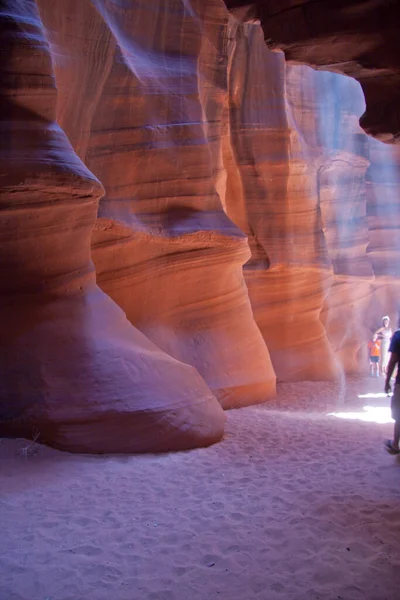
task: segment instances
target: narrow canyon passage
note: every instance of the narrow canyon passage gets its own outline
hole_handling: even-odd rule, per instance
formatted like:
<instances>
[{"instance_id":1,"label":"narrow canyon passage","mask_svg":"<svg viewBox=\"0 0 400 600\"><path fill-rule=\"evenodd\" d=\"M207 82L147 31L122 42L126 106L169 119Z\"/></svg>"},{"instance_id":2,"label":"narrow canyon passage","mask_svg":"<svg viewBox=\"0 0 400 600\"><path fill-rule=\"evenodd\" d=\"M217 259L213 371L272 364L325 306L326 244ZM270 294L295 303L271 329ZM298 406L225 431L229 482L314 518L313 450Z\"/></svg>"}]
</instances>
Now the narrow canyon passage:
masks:
<instances>
[{"instance_id":1,"label":"narrow canyon passage","mask_svg":"<svg viewBox=\"0 0 400 600\"><path fill-rule=\"evenodd\" d=\"M383 392L387 351L400 317L400 142L400 2L391 0L1 0L0 13L0 600L398 600L400 587L400 457L396 453L388 395Z\"/></svg>"},{"instance_id":2,"label":"narrow canyon passage","mask_svg":"<svg viewBox=\"0 0 400 600\"><path fill-rule=\"evenodd\" d=\"M369 138L358 124L365 107L361 85L354 79L285 62L283 52L271 52L265 43L265 21L244 23L232 16L222 0L167 0L163 2L108 0L8 0L0 10L0 28L5 41L1 71L4 84L1 90L3 139L0 196L3 243L0 247L3 274L0 319L0 434L40 439L42 443L73 452L143 452L207 446L222 438L225 419L222 410L267 402L275 398L276 382L335 381L343 376L368 373L368 341L386 313L396 324L399 306L400 149Z\"/></svg>"}]
</instances>

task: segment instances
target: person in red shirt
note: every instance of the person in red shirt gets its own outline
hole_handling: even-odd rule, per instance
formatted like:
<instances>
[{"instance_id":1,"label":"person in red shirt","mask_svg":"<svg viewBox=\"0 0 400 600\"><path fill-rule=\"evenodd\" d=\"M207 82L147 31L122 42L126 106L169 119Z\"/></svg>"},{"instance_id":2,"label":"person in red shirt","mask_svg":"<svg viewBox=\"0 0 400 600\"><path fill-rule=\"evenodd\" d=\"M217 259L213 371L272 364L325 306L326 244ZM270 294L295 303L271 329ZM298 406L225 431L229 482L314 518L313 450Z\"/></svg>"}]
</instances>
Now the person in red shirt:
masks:
<instances>
[{"instance_id":1,"label":"person in red shirt","mask_svg":"<svg viewBox=\"0 0 400 600\"><path fill-rule=\"evenodd\" d=\"M371 340L368 345L369 350L370 370L370 375L373 377L379 377L379 371L380 351L380 347L381 343L378 339L377 334L374 334Z\"/></svg>"}]
</instances>

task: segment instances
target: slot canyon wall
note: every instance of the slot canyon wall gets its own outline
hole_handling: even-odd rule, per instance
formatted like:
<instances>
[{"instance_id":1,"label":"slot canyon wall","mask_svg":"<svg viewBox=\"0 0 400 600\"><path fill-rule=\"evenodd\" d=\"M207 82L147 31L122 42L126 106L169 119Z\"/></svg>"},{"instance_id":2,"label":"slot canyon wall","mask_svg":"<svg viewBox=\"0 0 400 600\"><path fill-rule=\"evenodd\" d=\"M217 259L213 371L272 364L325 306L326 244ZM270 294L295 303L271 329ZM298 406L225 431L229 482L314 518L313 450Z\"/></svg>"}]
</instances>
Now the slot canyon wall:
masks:
<instances>
[{"instance_id":1,"label":"slot canyon wall","mask_svg":"<svg viewBox=\"0 0 400 600\"><path fill-rule=\"evenodd\" d=\"M223 409L263 402L275 396L275 381L337 379L341 374L367 371L366 343L385 312L397 318L400 152L367 137L357 122L365 106L360 86L352 79L285 63L283 54L268 51L260 25L240 22L231 16L222 0L115 1L103 0L7 0L0 9L2 44L2 177L0 193L2 291L0 434L31 436L62 449L92 452L142 452L188 448L213 443L223 436Z\"/></svg>"},{"instance_id":2,"label":"slot canyon wall","mask_svg":"<svg viewBox=\"0 0 400 600\"><path fill-rule=\"evenodd\" d=\"M400 147L380 144L363 134L357 126L358 116L363 130L380 140L395 143L400 141L400 39L397 32L397 24L400 20L400 3L389 0L284 0L278 3L273 0L224 0L227 6L240 22L260 23L266 44L272 51L283 50L287 65L310 65L316 69L325 69L317 72L301 66L287 66L286 80L290 114L294 119L294 131L300 134L303 155L308 154L308 164L317 170L317 190L319 215L333 280L326 279L324 286L326 292L320 317L336 357L343 366L346 373L362 372L366 366L365 337L369 337L380 322L381 315L389 313L396 328L399 312L398 265L399 187ZM280 371L274 351L277 336L268 344L278 376ZM349 75L359 81L361 89L350 78L338 78L334 73ZM258 70L271 72L264 59L258 65ZM282 362L287 377L287 353L283 351ZM285 319L286 311L282 309L278 321ZM313 139L310 133L315 129L318 136ZM265 320L267 315L260 310L261 319ZM314 107L314 117L309 114L310 107ZM266 340L271 328L266 333L260 324ZM258 38L255 43L262 53ZM299 78L293 87L294 77Z\"/></svg>"},{"instance_id":3,"label":"slot canyon wall","mask_svg":"<svg viewBox=\"0 0 400 600\"><path fill-rule=\"evenodd\" d=\"M268 345L278 380L315 379L332 379L343 367L345 374L365 372L367 368L366 342L388 312L396 325L399 307L397 262L399 215L398 205L400 148L380 143L365 135L357 122L365 107L361 86L352 79L327 72L318 72L303 66L287 66L282 55L266 51L261 30L257 25L236 25L236 45L231 73L231 90L241 90L231 97L231 140L235 149L242 186L229 191L228 212L248 235L253 258L243 267L256 320ZM246 72L245 84L238 80Z\"/></svg>"},{"instance_id":4,"label":"slot canyon wall","mask_svg":"<svg viewBox=\"0 0 400 600\"><path fill-rule=\"evenodd\" d=\"M400 20L400 5L398 0L278 0L225 0L226 5L239 20L261 23L267 46L272 50L281 49L287 61L347 75L359 80L365 97L366 109L360 120L361 125L367 133L385 142L400 143L400 39L398 35L398 24Z\"/></svg>"}]
</instances>

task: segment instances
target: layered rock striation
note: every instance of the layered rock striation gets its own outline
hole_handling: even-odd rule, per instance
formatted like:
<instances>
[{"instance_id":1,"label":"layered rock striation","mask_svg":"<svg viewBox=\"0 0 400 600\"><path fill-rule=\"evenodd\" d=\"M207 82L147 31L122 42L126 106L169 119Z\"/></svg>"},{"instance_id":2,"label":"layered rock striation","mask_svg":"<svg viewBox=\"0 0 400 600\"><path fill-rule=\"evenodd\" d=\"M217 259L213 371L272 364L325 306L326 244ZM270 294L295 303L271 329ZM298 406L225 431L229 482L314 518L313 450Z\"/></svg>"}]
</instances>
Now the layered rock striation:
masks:
<instances>
[{"instance_id":1,"label":"layered rock striation","mask_svg":"<svg viewBox=\"0 0 400 600\"><path fill-rule=\"evenodd\" d=\"M196 370L164 353L129 323L120 308L96 286L91 254L91 236L103 187L78 157L56 120L58 95L53 73L50 48L35 2L3 2L0 11L1 53L1 124L2 128L0 210L2 238L0 261L2 267L1 290L0 434L30 437L64 450L88 452L137 452L182 449L209 444L222 438L225 418L219 404Z\"/></svg>"},{"instance_id":2,"label":"layered rock striation","mask_svg":"<svg viewBox=\"0 0 400 600\"><path fill-rule=\"evenodd\" d=\"M300 96L300 106L291 106L289 100L299 99L294 89L301 84L301 75L293 81L288 77L282 55L272 54L266 50L260 26L238 26L230 74L230 138L241 183L240 191L231 189L227 198L227 211L238 221L249 236L252 258L245 266L245 273L255 317L270 351L274 367L279 380L334 379L338 368L319 315L331 276L322 228L317 189L318 150L315 145L302 143L302 134L292 113L297 109L303 125L312 123L316 106L312 102L312 89L305 84L301 91L306 93L306 97ZM304 128L305 135L315 135L315 127L311 130ZM233 168L227 163L228 185ZM239 80L246 73L244 84ZM241 205L241 215L236 208Z\"/></svg>"},{"instance_id":3,"label":"layered rock striation","mask_svg":"<svg viewBox=\"0 0 400 600\"><path fill-rule=\"evenodd\" d=\"M107 192L100 202L97 221L92 238L92 253L99 285L125 312L129 321L169 355L195 367L225 409L266 400L275 393L275 379L266 345L254 321L241 267L250 256L246 235L225 215L218 191L224 173L220 162L222 114L226 98L226 23L228 15L222 1L184 3L180 0L149 4L148 0L132 3L97 0L59 2L55 12L53 1L40 0L41 11L54 50L55 70L60 102L59 121L87 165L103 183ZM82 88L68 59L71 54L86 85ZM77 29L69 14L81 15ZM96 49L89 46L93 35L97 41Z\"/></svg>"},{"instance_id":4,"label":"layered rock striation","mask_svg":"<svg viewBox=\"0 0 400 600\"><path fill-rule=\"evenodd\" d=\"M369 139L357 124L364 107L360 86L351 79L286 64L282 53L268 51L263 39L269 28L288 59L355 75L361 82L367 103L362 127L388 142L397 139L392 89L397 76L395 65L379 50L376 64L367 65L373 37L372 25L356 50L354 9L339 1L336 17L328 24L318 2L289 2L272 11L268 1L242 6L241 19L261 19L264 31L256 24L244 24L230 16L222 0L168 0L164 2L112 0L6 0L0 8L2 134L0 196L1 244L0 433L34 438L64 450L90 452L138 452L172 450L208 445L222 438L225 418L222 409L263 402L275 395L275 381L319 380L367 370L366 342L384 312L396 316L398 287L398 201L400 157L394 148ZM370 2L358 24L364 33L380 2ZM379 83L377 65L386 62L388 71ZM334 31L338 37L331 54L325 52ZM379 85L387 86L387 93L374 102ZM294 15L298 15L299 29L289 29ZM383 20L395 10L389 1ZM389 26L388 45L396 44ZM383 122L376 116L385 108Z\"/></svg>"},{"instance_id":5,"label":"layered rock striation","mask_svg":"<svg viewBox=\"0 0 400 600\"><path fill-rule=\"evenodd\" d=\"M366 109L359 122L366 132L382 141L400 143L400 120L399 116L400 84L400 39L398 35L398 24L400 20L400 3L396 0L278 0L225 0L226 4L238 18L260 22L264 31L265 40L270 49L284 50L286 60L351 76L359 81L365 95Z\"/></svg>"},{"instance_id":6,"label":"layered rock striation","mask_svg":"<svg viewBox=\"0 0 400 600\"><path fill-rule=\"evenodd\" d=\"M398 307L395 300L398 288L394 242L397 237L399 212L394 197L399 191L398 147L385 145L365 135L357 122L365 107L362 90L356 81L333 73L318 72L307 67L286 65L281 53L271 53L266 49L260 26L232 21L231 26L236 44L231 48L229 141L236 160L226 159L228 178L227 211L248 235L253 254L244 271L256 320L267 342L278 380L333 379L342 373L359 373L368 370L367 342L387 311L396 321ZM378 262L374 241L378 235L380 244L393 247L394 252L386 256L386 276ZM376 231L389 218L393 226L391 230ZM375 223L371 215L373 201L377 206Z\"/></svg>"}]
</instances>

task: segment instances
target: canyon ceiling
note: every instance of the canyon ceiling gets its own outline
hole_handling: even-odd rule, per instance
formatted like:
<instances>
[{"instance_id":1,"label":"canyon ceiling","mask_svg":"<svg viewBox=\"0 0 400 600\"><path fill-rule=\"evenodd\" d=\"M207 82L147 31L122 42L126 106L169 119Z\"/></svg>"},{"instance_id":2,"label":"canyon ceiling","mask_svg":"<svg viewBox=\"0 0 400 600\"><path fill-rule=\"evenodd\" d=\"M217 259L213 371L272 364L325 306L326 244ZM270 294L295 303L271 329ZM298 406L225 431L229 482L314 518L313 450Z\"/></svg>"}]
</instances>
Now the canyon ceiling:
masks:
<instances>
[{"instance_id":1,"label":"canyon ceiling","mask_svg":"<svg viewBox=\"0 0 400 600\"><path fill-rule=\"evenodd\" d=\"M329 380L368 369L366 343L383 314L398 317L400 146L385 144L366 135L359 125L382 141L399 141L399 43L392 26L398 2L340 2L335 3L307 2L233 2L218 0L4 0L0 5L1 64L1 159L0 214L1 223L0 434L34 438L61 449L80 452L141 452L175 450L211 444L223 436L226 409L264 402L275 396L276 381ZM298 65L294 61L348 74L359 80ZM387 39L375 32L387 25Z\"/></svg>"}]
</instances>

